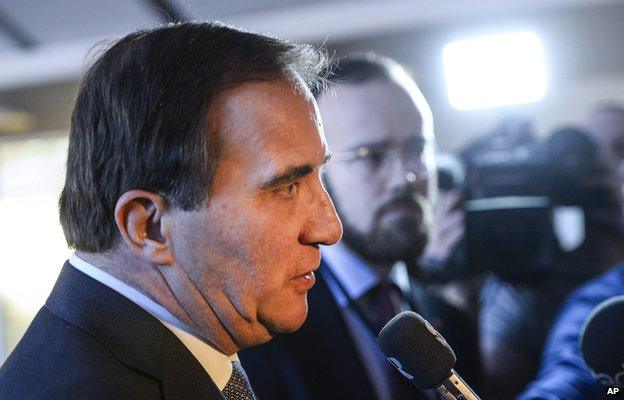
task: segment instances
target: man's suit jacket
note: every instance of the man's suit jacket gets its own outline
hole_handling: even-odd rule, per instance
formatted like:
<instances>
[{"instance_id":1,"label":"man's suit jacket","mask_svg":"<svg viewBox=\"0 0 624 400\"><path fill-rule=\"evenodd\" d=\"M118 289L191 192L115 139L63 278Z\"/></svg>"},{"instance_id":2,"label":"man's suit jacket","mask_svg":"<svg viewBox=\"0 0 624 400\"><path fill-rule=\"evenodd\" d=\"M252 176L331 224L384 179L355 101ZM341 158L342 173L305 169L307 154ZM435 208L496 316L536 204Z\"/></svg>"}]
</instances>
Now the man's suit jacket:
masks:
<instances>
[{"instance_id":1,"label":"man's suit jacket","mask_svg":"<svg viewBox=\"0 0 624 400\"><path fill-rule=\"evenodd\" d=\"M278 336L266 344L241 351L239 356L259 400L378 400L342 313L324 277L327 267L323 262L317 273L317 282L308 295L309 313L305 324L294 334ZM480 369L476 334L466 316L440 299L426 292L418 285L414 285L410 301L421 315L433 323L453 348L458 358L456 369L474 389L478 384Z\"/></svg>"},{"instance_id":2,"label":"man's suit jacket","mask_svg":"<svg viewBox=\"0 0 624 400\"><path fill-rule=\"evenodd\" d=\"M223 396L200 364L175 335L158 320L122 295L66 264L47 302L38 313L18 345L0 369L0 400L23 399L133 399L188 399L223 400Z\"/></svg>"}]
</instances>

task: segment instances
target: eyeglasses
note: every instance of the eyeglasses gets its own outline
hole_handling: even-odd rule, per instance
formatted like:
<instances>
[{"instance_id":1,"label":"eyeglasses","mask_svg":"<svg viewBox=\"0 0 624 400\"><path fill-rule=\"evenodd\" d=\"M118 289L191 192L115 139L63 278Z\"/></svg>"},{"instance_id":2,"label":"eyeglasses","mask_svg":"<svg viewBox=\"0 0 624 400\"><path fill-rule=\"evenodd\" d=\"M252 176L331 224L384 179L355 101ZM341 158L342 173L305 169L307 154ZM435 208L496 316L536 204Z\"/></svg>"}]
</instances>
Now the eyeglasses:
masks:
<instances>
[{"instance_id":1,"label":"eyeglasses","mask_svg":"<svg viewBox=\"0 0 624 400\"><path fill-rule=\"evenodd\" d=\"M427 177L427 168L424 160L426 141L420 138L414 138L395 144L383 143L379 143L364 145L354 149L340 152L333 153L332 161L344 162L363 169L363 172L370 174L382 174L388 172L394 160L400 159L409 172L413 174L413 179L417 178L421 179Z\"/></svg>"}]
</instances>

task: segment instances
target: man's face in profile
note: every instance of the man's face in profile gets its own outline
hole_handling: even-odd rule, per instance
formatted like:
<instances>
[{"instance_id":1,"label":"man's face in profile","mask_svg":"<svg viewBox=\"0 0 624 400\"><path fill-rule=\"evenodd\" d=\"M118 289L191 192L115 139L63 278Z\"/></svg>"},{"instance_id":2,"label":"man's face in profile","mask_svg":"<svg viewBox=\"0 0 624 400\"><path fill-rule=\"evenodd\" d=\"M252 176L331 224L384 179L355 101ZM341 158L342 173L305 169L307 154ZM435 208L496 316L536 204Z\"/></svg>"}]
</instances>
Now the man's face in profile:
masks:
<instances>
[{"instance_id":1,"label":"man's face in profile","mask_svg":"<svg viewBox=\"0 0 624 400\"><path fill-rule=\"evenodd\" d=\"M428 198L429 168L427 158L430 144L424 140L422 117L410 92L397 82L383 79L376 79L356 84L338 84L335 88L335 96L330 92L324 94L318 101L330 145L336 154L328 166L327 178L329 187L345 227L345 243L372 262L389 262L418 256L426 242L426 236L431 215Z\"/></svg>"},{"instance_id":2,"label":"man's face in profile","mask_svg":"<svg viewBox=\"0 0 624 400\"><path fill-rule=\"evenodd\" d=\"M342 228L331 201L321 182L321 169L329 154L314 100L306 88L296 88L290 79L263 82L249 82L223 92L211 105L208 126L213 127L222 146L208 204L192 212L179 211L175 214L171 234L175 260L187 276L179 279L177 298L191 318L200 325L208 303L226 330L241 348L267 341L275 333L292 332L300 327L307 315L307 292L314 283L313 271L318 268L320 260L319 244L330 245L340 240Z\"/></svg>"}]
</instances>

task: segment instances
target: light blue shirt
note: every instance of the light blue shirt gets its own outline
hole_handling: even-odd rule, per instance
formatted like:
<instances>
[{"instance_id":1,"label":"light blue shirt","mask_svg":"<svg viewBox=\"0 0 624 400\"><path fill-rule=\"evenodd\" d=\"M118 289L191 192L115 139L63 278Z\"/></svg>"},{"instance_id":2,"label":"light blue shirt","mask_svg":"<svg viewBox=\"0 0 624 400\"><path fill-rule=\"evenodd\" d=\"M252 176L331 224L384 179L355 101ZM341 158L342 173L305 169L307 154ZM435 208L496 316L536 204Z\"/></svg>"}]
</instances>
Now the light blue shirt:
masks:
<instances>
[{"instance_id":1,"label":"light blue shirt","mask_svg":"<svg viewBox=\"0 0 624 400\"><path fill-rule=\"evenodd\" d=\"M322 256L326 264L334 276L340 283L347 293L344 293L335 283L333 279L330 280L330 289L338 303L342 308L347 307L349 299L355 300L361 297L380 282L380 278L375 273L370 265L358 255L341 242L333 246L322 248ZM411 288L406 265L402 262L397 262L392 269L389 275L389 280L397 285L405 295L409 295Z\"/></svg>"},{"instance_id":2,"label":"light blue shirt","mask_svg":"<svg viewBox=\"0 0 624 400\"><path fill-rule=\"evenodd\" d=\"M353 341L364 363L369 379L372 383L378 398L385 400L391 400L391 391L387 371L391 367L377 344L376 337L370 330L359 314L349 306L349 299L357 300L381 281L369 264L343 244L343 242L330 247L323 247L321 251L324 262L331 272L323 276L340 308ZM394 266L389 276L390 280L397 284L406 295L410 289L410 285L406 267L401 261Z\"/></svg>"}]
</instances>

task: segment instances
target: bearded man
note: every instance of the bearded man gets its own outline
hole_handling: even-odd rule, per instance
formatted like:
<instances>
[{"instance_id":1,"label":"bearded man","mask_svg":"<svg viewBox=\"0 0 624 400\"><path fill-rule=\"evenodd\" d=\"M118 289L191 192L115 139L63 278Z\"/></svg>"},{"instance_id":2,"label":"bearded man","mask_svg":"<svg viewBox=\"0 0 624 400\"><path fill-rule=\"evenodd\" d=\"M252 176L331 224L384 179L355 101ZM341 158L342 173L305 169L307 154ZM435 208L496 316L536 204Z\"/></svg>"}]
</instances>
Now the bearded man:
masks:
<instances>
[{"instance_id":1,"label":"bearded man","mask_svg":"<svg viewBox=\"0 0 624 400\"><path fill-rule=\"evenodd\" d=\"M328 141L334 153L326 172L325 181L343 223L344 235L340 244L322 249L322 261L316 287L310 291L308 319L299 332L289 337L278 337L270 344L243 352L242 356L259 399L426 399L431 393L421 392L391 367L377 346L376 338L380 330L396 313L412 309L427 318L445 337L458 354L457 370L473 385L478 371L478 350L474 332L463 314L426 290L420 283L410 278L406 266L413 263L426 251L433 255L449 245L442 240L427 241L432 232L432 201L436 195L436 180L433 148L434 142L431 111L415 82L399 64L389 59L371 54L343 58L334 70L333 85L316 96Z\"/></svg>"}]
</instances>

